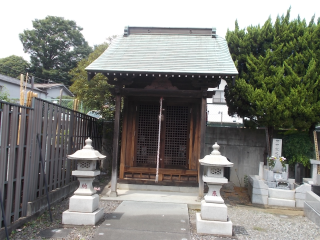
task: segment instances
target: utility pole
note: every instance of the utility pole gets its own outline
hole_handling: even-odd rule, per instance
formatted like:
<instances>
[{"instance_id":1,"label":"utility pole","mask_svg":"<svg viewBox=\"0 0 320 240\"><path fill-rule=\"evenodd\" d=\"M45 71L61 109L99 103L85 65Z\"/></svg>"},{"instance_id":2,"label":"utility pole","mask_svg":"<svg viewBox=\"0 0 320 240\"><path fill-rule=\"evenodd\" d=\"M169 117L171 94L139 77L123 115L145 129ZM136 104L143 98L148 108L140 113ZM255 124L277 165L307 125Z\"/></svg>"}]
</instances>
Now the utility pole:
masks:
<instances>
[{"instance_id":1,"label":"utility pole","mask_svg":"<svg viewBox=\"0 0 320 240\"><path fill-rule=\"evenodd\" d=\"M34 76L32 76L31 81L31 91L35 90L34 89Z\"/></svg>"},{"instance_id":2,"label":"utility pole","mask_svg":"<svg viewBox=\"0 0 320 240\"><path fill-rule=\"evenodd\" d=\"M221 127L222 125L223 112L221 111L219 111L218 114L221 114Z\"/></svg>"}]
</instances>

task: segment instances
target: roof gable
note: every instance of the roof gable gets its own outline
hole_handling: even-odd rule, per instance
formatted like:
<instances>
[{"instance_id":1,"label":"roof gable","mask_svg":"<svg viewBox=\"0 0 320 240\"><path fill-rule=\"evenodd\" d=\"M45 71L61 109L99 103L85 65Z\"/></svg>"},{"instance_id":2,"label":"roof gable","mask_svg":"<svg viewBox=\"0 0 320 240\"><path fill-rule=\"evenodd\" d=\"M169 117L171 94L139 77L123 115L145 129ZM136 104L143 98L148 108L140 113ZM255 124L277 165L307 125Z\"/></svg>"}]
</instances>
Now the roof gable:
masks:
<instances>
[{"instance_id":1,"label":"roof gable","mask_svg":"<svg viewBox=\"0 0 320 240\"><path fill-rule=\"evenodd\" d=\"M51 89L58 88L63 88L66 93L70 96L73 97L74 95L64 84L58 83L50 83L46 84L34 84L34 86L45 91L47 91Z\"/></svg>"},{"instance_id":2,"label":"roof gable","mask_svg":"<svg viewBox=\"0 0 320 240\"><path fill-rule=\"evenodd\" d=\"M17 78L12 78L12 77L0 74L0 81L8 83L15 85L20 86L20 80L16 79ZM27 83L26 87L29 89L33 88L32 87L30 83ZM42 90L41 90L36 87L34 87L34 89L40 92L42 92ZM25 82L23 82L23 86L25 87Z\"/></svg>"}]
</instances>

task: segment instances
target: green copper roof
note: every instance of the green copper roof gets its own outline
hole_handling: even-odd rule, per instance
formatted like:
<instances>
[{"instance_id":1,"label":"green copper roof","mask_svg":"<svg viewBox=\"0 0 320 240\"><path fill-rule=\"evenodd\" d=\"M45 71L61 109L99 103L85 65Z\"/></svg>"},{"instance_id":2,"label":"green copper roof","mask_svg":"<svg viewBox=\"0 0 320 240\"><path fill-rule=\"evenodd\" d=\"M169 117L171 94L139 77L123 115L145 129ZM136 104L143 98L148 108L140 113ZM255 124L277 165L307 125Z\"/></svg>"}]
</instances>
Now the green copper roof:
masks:
<instances>
[{"instance_id":1,"label":"green copper roof","mask_svg":"<svg viewBox=\"0 0 320 240\"><path fill-rule=\"evenodd\" d=\"M200 34L184 34L180 32L176 34L168 33L156 33L148 31L147 33L136 33L125 36L121 36L115 39L110 46L102 55L85 69L90 72L117 72L124 73L128 72L139 73L198 74L219 75L238 75L237 70L230 55L226 40L220 37L216 36ZM168 30L172 31L172 27Z\"/></svg>"}]
</instances>

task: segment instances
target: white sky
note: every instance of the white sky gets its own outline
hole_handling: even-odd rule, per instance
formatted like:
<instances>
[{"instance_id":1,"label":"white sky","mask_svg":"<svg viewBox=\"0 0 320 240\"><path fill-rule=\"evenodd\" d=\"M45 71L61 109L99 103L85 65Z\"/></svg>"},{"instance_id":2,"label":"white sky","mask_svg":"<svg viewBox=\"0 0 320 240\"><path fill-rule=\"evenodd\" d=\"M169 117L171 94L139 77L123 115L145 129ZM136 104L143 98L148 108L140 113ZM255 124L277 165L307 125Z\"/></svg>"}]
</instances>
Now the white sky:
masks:
<instances>
[{"instance_id":1,"label":"white sky","mask_svg":"<svg viewBox=\"0 0 320 240\"><path fill-rule=\"evenodd\" d=\"M24 54L22 45L19 39L19 33L22 33L24 29L32 29L32 20L37 19L44 19L47 15L63 17L69 20L74 20L77 24L83 28L82 33L90 46L103 43L109 35L122 34L125 26L150 26L173 27L216 27L218 36L225 37L227 29L234 30L234 23L237 18L240 28L245 28L250 25L262 25L271 16L273 23L278 15L286 14L287 9L291 6L291 20L300 15L301 19L305 19L308 23L312 16L320 17L320 0L270 0L266 1L250 0L198 0L194 1L182 0L108 0L93 0L89 1L79 0L57 0L53 1L33 0L24 1L8 0L1 3L0 7L1 11L0 18L0 59L12 55L22 56L29 61L29 54Z\"/></svg>"}]
</instances>

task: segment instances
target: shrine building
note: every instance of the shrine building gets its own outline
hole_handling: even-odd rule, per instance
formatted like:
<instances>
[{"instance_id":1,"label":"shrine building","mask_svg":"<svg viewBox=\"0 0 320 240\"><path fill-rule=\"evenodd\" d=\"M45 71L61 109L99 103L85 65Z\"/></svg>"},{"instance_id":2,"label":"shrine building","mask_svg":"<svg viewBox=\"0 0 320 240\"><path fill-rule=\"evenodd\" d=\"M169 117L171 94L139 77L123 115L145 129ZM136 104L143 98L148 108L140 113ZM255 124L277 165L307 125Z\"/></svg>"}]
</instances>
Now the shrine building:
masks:
<instances>
[{"instance_id":1,"label":"shrine building","mask_svg":"<svg viewBox=\"0 0 320 240\"><path fill-rule=\"evenodd\" d=\"M146 183L156 182L165 185L197 185L199 175L199 159L204 157L204 144L206 124L206 98L211 98L214 92L210 92L207 88L216 88L222 79L233 81L238 73L230 54L226 40L216 35L215 28L171 28L149 27L126 27L123 35L116 38L104 53L86 68L89 80L97 73L103 73L108 79L108 83L115 86L116 107L112 175L113 181L122 181L130 183ZM121 137L119 130L121 107L122 109L122 130ZM118 171L117 166L120 158L119 176L115 175ZM120 157L118 157L118 150L120 146ZM121 146L117 145L121 138Z\"/></svg>"}]
</instances>

